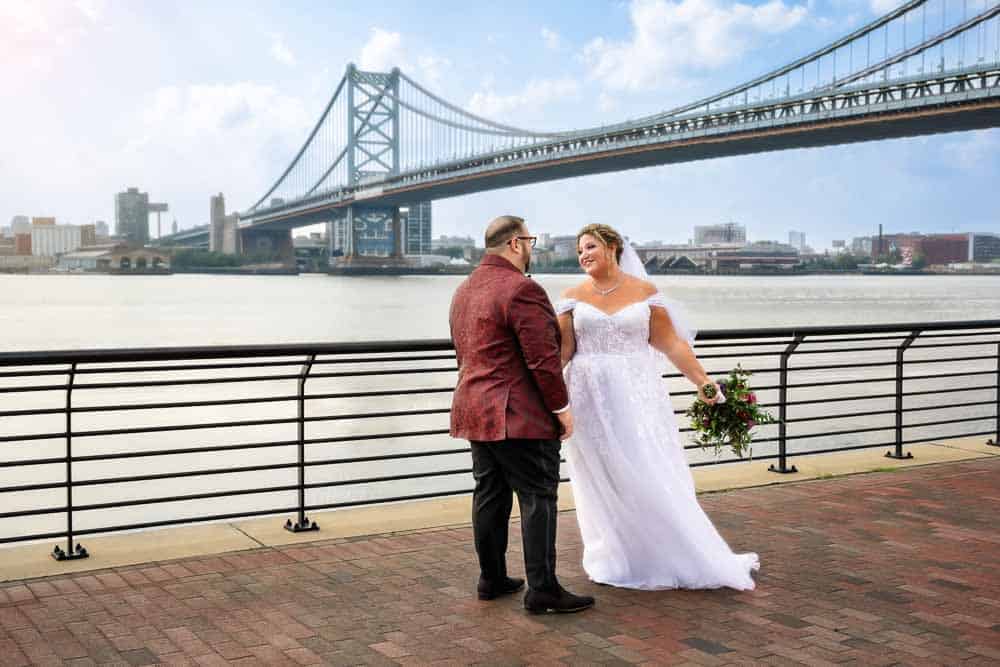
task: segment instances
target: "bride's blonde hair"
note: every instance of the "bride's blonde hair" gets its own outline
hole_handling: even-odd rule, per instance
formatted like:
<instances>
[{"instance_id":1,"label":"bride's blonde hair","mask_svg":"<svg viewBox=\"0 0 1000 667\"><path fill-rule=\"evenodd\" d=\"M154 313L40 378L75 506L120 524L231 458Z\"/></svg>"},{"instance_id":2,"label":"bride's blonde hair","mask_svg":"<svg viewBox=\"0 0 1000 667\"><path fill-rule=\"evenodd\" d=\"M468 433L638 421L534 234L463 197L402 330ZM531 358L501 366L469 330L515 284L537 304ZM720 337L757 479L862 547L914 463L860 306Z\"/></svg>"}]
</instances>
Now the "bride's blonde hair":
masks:
<instances>
[{"instance_id":1,"label":"bride's blonde hair","mask_svg":"<svg viewBox=\"0 0 1000 667\"><path fill-rule=\"evenodd\" d=\"M579 247L580 238L584 235L591 235L607 248L615 246L615 252L616 262L620 264L622 255L624 248L624 241L622 237L615 229L608 225L597 223L593 223L585 226L579 231L576 237L577 247Z\"/></svg>"}]
</instances>

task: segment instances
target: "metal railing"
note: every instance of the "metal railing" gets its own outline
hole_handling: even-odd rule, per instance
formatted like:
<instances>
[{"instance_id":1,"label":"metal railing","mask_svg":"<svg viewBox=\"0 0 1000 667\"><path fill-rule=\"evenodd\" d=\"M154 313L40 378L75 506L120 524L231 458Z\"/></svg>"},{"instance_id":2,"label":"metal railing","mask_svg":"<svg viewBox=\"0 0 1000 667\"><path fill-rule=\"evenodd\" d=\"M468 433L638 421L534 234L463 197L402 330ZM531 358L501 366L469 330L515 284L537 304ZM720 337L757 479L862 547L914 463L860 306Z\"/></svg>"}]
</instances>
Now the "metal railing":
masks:
<instances>
[{"instance_id":1,"label":"metal railing","mask_svg":"<svg viewBox=\"0 0 1000 667\"><path fill-rule=\"evenodd\" d=\"M287 530L318 530L308 514L322 510L471 493L471 464L467 443L449 439L447 422L456 369L450 340L399 342L0 353L0 544L66 538L52 553L59 560L87 557L79 536L289 513ZM907 444L970 436L1000 435L1000 320L931 323L702 331L695 349L709 372L719 378L738 363L754 373L753 385L763 407L777 410L778 423L758 428L754 459L770 459L775 473L796 472L789 459L799 455L888 446L890 458L908 458ZM678 373L664 375L678 417L696 393ZM692 467L734 462L740 459L715 459L688 443Z\"/></svg>"}]
</instances>

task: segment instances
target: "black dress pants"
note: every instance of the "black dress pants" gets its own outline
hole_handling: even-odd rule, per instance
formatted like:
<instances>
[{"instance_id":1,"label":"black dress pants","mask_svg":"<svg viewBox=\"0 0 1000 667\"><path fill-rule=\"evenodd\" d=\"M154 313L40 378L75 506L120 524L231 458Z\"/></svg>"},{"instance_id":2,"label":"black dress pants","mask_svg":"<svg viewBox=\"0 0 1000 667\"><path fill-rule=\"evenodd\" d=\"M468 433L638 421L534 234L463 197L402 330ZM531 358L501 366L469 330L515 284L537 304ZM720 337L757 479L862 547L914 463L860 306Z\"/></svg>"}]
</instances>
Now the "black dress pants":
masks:
<instances>
[{"instance_id":1,"label":"black dress pants","mask_svg":"<svg viewBox=\"0 0 1000 667\"><path fill-rule=\"evenodd\" d=\"M559 440L510 439L496 442L471 442L474 476L476 483L473 499L473 523L475 544L483 578L497 583L507 576L506 557L508 542L508 527L513 501L512 491L517 493L520 507L525 568L529 588L537 590L553 590L558 584L555 574L556 558L555 552L560 455L561 444Z\"/></svg>"}]
</instances>

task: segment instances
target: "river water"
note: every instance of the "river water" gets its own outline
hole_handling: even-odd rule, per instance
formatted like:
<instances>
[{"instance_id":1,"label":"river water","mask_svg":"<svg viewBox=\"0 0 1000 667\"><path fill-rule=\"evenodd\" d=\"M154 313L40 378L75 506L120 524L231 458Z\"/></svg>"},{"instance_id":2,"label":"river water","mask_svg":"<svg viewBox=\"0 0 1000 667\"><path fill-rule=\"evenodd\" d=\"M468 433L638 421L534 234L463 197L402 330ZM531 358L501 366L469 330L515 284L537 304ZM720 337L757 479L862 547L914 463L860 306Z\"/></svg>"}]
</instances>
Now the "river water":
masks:
<instances>
[{"instance_id":1,"label":"river water","mask_svg":"<svg viewBox=\"0 0 1000 667\"><path fill-rule=\"evenodd\" d=\"M206 276L0 275L0 336L3 351L424 339L446 337L449 298L463 277ZM1000 319L1000 278L989 276L852 276L752 277L658 276L653 279L666 295L683 303L701 329ZM331 461L308 469L307 482L334 482L469 467L467 453L375 462L337 463L344 458L459 448L464 444L439 436L322 443L308 447L311 460ZM74 455L292 440L295 424L124 435L86 436L74 440ZM295 484L296 470L290 469L81 487L73 500L80 504ZM289 446L240 452L214 452L77 463L73 478L83 480L209 468L294 462L297 448ZM80 512L75 522L79 529L182 517L293 506L295 494L283 491L220 499L173 502ZM295 403L165 410L90 412L75 416L74 431L294 417ZM294 394L295 380L74 392L74 406L88 406ZM907 439L992 429L993 404L941 408L945 404L995 401L993 389L907 398L906 406L930 409L907 414L907 424L961 417L973 420L961 424L908 428ZM308 492L309 503L339 503L471 488L469 474L316 488ZM892 430L809 438L811 432L892 426L892 414L830 421L807 421L789 425L790 449L801 451L887 442ZM447 427L445 413L416 417L310 422L306 438L327 438ZM440 393L393 399L320 399L309 401L307 415L316 416L402 410L447 408L451 395ZM453 385L453 372L406 378L338 378L310 380L309 393L433 386ZM907 368L906 375L994 370L996 344L939 351L913 350L909 359L980 355L985 358ZM790 381L801 383L850 378L867 379L862 385L846 385L842 390L865 396L892 392L891 366L850 371L798 370ZM65 440L56 437L22 442L0 442L0 462L65 455ZM62 481L64 464L0 467L0 487ZM63 528L64 515L56 513L27 518L0 518L0 539ZM893 399L873 399L801 406L789 411L791 418L892 408ZM65 427L60 415L0 418L0 436L33 433L57 433ZM11 512L64 504L64 490L0 493L2 511ZM0 411L61 406L64 392L0 393ZM775 357L732 358L705 360L710 371L723 372L737 362L761 370L754 378L755 387L774 383ZM907 381L907 391L993 384L995 375ZM535 275L554 299L580 275ZM790 400L837 396L837 387L790 391ZM668 382L679 412L690 402L683 381ZM894 359L893 351L874 351L851 358L878 363ZM793 357L793 368L830 361L830 357ZM86 382L125 380L131 376L109 373L87 377ZM774 444L763 443L753 450L757 456L774 453ZM707 453L689 451L692 463L710 459ZM774 401L777 392L761 391L762 402ZM759 430L761 439L775 435L774 426Z\"/></svg>"}]
</instances>

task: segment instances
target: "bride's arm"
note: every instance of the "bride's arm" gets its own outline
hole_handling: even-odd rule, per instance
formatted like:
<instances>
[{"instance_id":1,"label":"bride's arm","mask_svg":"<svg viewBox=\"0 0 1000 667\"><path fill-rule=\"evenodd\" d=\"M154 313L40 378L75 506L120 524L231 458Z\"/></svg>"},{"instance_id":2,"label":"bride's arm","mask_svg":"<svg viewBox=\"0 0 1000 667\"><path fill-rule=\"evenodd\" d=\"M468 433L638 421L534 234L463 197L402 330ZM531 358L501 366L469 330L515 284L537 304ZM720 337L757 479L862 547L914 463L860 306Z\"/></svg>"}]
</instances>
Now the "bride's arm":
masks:
<instances>
[{"instance_id":1,"label":"bride's arm","mask_svg":"<svg viewBox=\"0 0 1000 667\"><path fill-rule=\"evenodd\" d=\"M573 315L573 311L571 310L558 315L558 322L561 334L561 362L564 368L572 358L575 352L575 338L572 319Z\"/></svg>"},{"instance_id":2,"label":"bride's arm","mask_svg":"<svg viewBox=\"0 0 1000 667\"><path fill-rule=\"evenodd\" d=\"M661 307L652 307L650 321L650 344L656 349L666 355L674 366L690 381L699 389L711 380L698 360L689 343L685 340L678 336L667 311Z\"/></svg>"}]
</instances>

